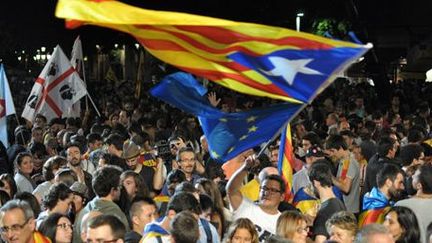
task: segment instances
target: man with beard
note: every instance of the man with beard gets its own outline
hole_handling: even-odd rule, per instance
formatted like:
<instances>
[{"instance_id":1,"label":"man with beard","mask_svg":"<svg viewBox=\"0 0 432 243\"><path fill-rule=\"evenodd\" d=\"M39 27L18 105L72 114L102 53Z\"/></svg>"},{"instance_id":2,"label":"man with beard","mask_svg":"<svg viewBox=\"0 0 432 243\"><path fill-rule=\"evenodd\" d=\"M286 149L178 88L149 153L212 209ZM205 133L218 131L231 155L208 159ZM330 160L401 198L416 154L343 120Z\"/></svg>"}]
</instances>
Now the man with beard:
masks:
<instances>
[{"instance_id":1,"label":"man with beard","mask_svg":"<svg viewBox=\"0 0 432 243\"><path fill-rule=\"evenodd\" d=\"M195 173L195 169L197 162L197 161L194 150L192 148L188 147L183 147L178 150L176 161L177 159L178 168L184 172L186 176L186 180L192 183L193 184L195 184L195 181L201 177L199 175Z\"/></svg>"},{"instance_id":2,"label":"man with beard","mask_svg":"<svg viewBox=\"0 0 432 243\"><path fill-rule=\"evenodd\" d=\"M146 186L149 188L150 192L152 192L154 187L153 184L153 180L155 172L155 168L143 165L143 163L139 161L139 159L141 155L141 148L132 141L127 141L123 146L123 151L122 158L126 160L127 167L131 170L137 173L142 177L145 182Z\"/></svg>"},{"instance_id":3,"label":"man with beard","mask_svg":"<svg viewBox=\"0 0 432 243\"><path fill-rule=\"evenodd\" d=\"M388 207L393 205L395 203L392 201L397 201L400 197L404 189L404 175L402 170L398 166L391 164L386 164L378 173L376 178L377 182L377 187L373 187L372 190L364 195L363 204L363 212L359 218L359 226L366 225L372 223L383 223L384 219L383 215L384 215Z\"/></svg>"},{"instance_id":4,"label":"man with beard","mask_svg":"<svg viewBox=\"0 0 432 243\"><path fill-rule=\"evenodd\" d=\"M345 210L345 206L335 195L333 191L332 180L332 175L330 166L324 162L316 162L310 167L309 180L311 181L316 197L320 199L321 203L319 211L317 213L313 223L312 232L315 242L325 242L329 237L329 233L327 232L326 225L327 220L334 214L337 212Z\"/></svg>"},{"instance_id":5,"label":"man with beard","mask_svg":"<svg viewBox=\"0 0 432 243\"><path fill-rule=\"evenodd\" d=\"M84 170L84 166L81 159L82 154L81 156L80 146L77 144L73 143L69 144L66 150L67 160L67 167L71 169L77 175L78 181L79 182L86 184L86 185L89 189L89 197L90 199L94 197L94 193L92 189L92 175L88 172ZM85 161L86 163L90 165L91 163L87 161Z\"/></svg>"}]
</instances>

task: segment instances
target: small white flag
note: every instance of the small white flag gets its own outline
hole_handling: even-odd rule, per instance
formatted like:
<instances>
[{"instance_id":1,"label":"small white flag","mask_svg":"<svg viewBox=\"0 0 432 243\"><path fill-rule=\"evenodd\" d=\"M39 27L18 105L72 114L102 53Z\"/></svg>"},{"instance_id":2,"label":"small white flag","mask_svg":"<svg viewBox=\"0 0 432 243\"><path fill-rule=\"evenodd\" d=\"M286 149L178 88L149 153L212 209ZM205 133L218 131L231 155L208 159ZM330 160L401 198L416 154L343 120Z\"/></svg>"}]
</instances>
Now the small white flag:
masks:
<instances>
[{"instance_id":1,"label":"small white flag","mask_svg":"<svg viewBox=\"0 0 432 243\"><path fill-rule=\"evenodd\" d=\"M81 41L79 36L75 39L74 44L72 49L71 58L71 63L79 75L83 78L84 73L83 70L84 66L83 65L83 54ZM80 117L81 111L81 101L79 100L71 106L71 108L64 112L62 117Z\"/></svg>"},{"instance_id":2,"label":"small white flag","mask_svg":"<svg viewBox=\"0 0 432 243\"><path fill-rule=\"evenodd\" d=\"M27 100L22 116L28 120L33 122L35 115L39 113L45 116L49 122L52 118L60 117L75 103L88 93L83 81L81 79L62 50L59 45L57 45L51 57L40 74L33 87Z\"/></svg>"}]
</instances>

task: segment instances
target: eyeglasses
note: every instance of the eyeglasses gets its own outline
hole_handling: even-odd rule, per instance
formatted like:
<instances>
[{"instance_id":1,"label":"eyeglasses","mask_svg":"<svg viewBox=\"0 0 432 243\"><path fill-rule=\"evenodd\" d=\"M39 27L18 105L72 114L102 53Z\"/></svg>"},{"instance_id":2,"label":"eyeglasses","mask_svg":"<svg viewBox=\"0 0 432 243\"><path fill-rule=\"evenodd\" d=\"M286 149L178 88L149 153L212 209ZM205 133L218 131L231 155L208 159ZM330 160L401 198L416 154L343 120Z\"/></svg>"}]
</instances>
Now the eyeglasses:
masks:
<instances>
[{"instance_id":1,"label":"eyeglasses","mask_svg":"<svg viewBox=\"0 0 432 243\"><path fill-rule=\"evenodd\" d=\"M29 221L31 219L27 219L23 224L15 224L11 226L6 226L0 227L0 232L1 234L5 234L9 232L10 231L16 232L22 230L26 225Z\"/></svg>"},{"instance_id":2,"label":"eyeglasses","mask_svg":"<svg viewBox=\"0 0 432 243\"><path fill-rule=\"evenodd\" d=\"M65 230L69 228L72 230L73 230L73 225L71 224L64 223L60 224L57 224L57 228L58 227Z\"/></svg>"},{"instance_id":3,"label":"eyeglasses","mask_svg":"<svg viewBox=\"0 0 432 243\"><path fill-rule=\"evenodd\" d=\"M101 239L97 240L91 241L93 240L87 240L86 243L112 243L117 241L119 239L108 240L104 240Z\"/></svg>"},{"instance_id":4,"label":"eyeglasses","mask_svg":"<svg viewBox=\"0 0 432 243\"><path fill-rule=\"evenodd\" d=\"M263 190L261 191L272 193L272 194L281 193L281 191L273 188L269 188L264 186L259 188L261 189L259 190Z\"/></svg>"}]
</instances>

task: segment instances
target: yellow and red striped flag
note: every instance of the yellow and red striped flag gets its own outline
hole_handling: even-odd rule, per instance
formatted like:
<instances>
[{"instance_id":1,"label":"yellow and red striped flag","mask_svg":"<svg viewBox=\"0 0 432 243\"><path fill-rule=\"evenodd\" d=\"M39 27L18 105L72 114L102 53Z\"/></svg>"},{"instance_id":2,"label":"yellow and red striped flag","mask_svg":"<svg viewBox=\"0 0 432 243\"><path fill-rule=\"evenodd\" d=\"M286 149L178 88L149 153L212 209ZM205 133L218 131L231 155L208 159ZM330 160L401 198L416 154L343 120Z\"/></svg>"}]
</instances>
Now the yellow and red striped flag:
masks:
<instances>
[{"instance_id":1,"label":"yellow and red striped flag","mask_svg":"<svg viewBox=\"0 0 432 243\"><path fill-rule=\"evenodd\" d=\"M278 167L279 173L285 182L286 186L285 196L285 200L289 202L293 200L292 185L293 178L294 158L295 160L293 146L292 147L291 128L289 123L283 131L281 135L281 139L280 143L279 154Z\"/></svg>"},{"instance_id":2,"label":"yellow and red striped flag","mask_svg":"<svg viewBox=\"0 0 432 243\"><path fill-rule=\"evenodd\" d=\"M233 90L250 95L261 96L298 103L308 103L335 79L337 75L371 48L372 44L364 45L330 39L310 34L287 29L256 24L238 22L183 13L147 10L127 5L118 1L104 0L59 0L56 10L56 16L67 20L67 27L74 28L82 24L91 24L109 28L128 33L135 37L140 44L153 55L161 60L182 70L210 80Z\"/></svg>"},{"instance_id":3,"label":"yellow and red striped flag","mask_svg":"<svg viewBox=\"0 0 432 243\"><path fill-rule=\"evenodd\" d=\"M386 207L382 208L370 209L363 212L359 215L359 218L358 223L360 229L366 225L374 223L382 224L384 221L384 215L392 208L390 207Z\"/></svg>"}]
</instances>

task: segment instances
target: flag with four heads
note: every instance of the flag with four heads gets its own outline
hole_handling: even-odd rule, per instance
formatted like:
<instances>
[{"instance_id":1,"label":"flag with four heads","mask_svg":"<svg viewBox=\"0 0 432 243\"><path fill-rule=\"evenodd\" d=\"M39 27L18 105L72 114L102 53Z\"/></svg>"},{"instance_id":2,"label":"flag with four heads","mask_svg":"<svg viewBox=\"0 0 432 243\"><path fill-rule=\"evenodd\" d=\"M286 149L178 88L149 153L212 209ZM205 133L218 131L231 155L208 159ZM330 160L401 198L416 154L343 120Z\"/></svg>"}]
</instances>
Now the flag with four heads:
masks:
<instances>
[{"instance_id":1,"label":"flag with four heads","mask_svg":"<svg viewBox=\"0 0 432 243\"><path fill-rule=\"evenodd\" d=\"M83 69L84 67L82 47L81 41L79 36L75 39L74 44L72 49L71 58L71 63L72 65L80 76L82 79L84 74ZM79 99L77 102L72 105L70 109L69 109L64 113L63 113L62 117L80 117L81 111L81 103Z\"/></svg>"},{"instance_id":2,"label":"flag with four heads","mask_svg":"<svg viewBox=\"0 0 432 243\"><path fill-rule=\"evenodd\" d=\"M0 140L7 149L9 145L8 141L7 126L7 116L10 115L15 114L15 108L12 97L10 89L4 68L3 64L0 64Z\"/></svg>"},{"instance_id":3,"label":"flag with four heads","mask_svg":"<svg viewBox=\"0 0 432 243\"><path fill-rule=\"evenodd\" d=\"M36 114L41 114L45 116L49 122L52 118L60 117L75 103L88 93L83 81L81 79L58 44L54 50L51 57L46 64L34 85L27 100L22 116L29 121L33 121Z\"/></svg>"},{"instance_id":4,"label":"flag with four heads","mask_svg":"<svg viewBox=\"0 0 432 243\"><path fill-rule=\"evenodd\" d=\"M287 29L269 26L231 21L189 14L141 9L117 1L59 0L56 9L56 17L67 19L67 27L74 28L82 24L90 24L110 28L131 34L155 57L180 69L215 82L226 87L242 93L259 96L263 96L298 103L308 103L335 79L337 74L348 68L351 63L356 60L372 47L372 44L364 45L335 40Z\"/></svg>"}]
</instances>

